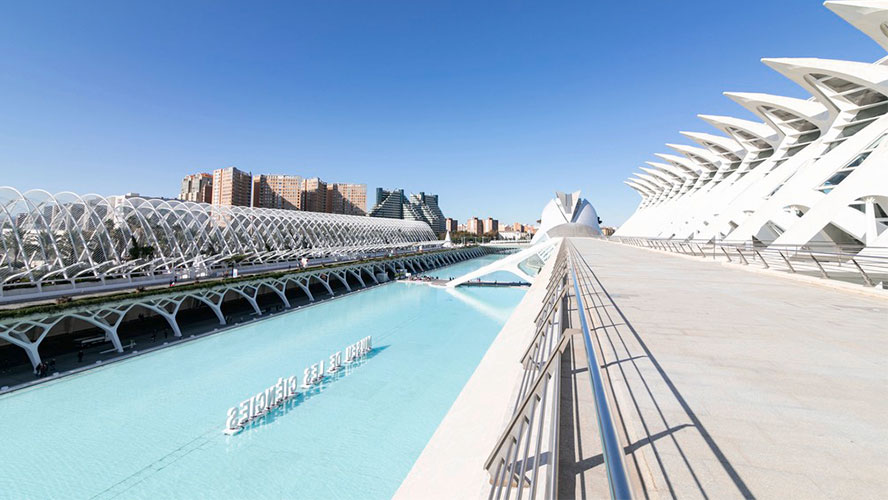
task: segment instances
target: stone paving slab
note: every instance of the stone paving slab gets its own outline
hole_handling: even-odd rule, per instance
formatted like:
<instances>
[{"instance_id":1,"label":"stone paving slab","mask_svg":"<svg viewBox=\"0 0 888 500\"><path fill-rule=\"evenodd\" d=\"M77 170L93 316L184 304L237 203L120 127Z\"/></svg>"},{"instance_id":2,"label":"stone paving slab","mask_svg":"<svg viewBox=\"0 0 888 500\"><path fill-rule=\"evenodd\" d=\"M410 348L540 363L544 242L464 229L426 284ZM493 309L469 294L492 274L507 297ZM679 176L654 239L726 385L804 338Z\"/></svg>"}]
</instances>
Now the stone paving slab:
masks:
<instances>
[{"instance_id":1,"label":"stone paving slab","mask_svg":"<svg viewBox=\"0 0 888 500\"><path fill-rule=\"evenodd\" d=\"M875 297L592 239L571 239L598 279L592 283L603 292L585 299L596 305L594 327L619 411L628 428L622 437L640 463L647 464L644 492L635 491L638 497L725 498L882 498L888 491L888 332L888 301Z\"/></svg>"}]
</instances>

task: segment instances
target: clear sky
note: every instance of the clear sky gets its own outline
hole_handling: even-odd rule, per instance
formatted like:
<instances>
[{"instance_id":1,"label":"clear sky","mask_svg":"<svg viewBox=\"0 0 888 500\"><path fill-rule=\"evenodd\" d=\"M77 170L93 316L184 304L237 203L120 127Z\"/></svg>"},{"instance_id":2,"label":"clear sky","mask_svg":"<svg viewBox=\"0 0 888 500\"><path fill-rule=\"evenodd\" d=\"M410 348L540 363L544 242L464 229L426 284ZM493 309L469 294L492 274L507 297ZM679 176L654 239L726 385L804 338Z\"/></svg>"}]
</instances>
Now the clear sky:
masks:
<instances>
[{"instance_id":1,"label":"clear sky","mask_svg":"<svg viewBox=\"0 0 888 500\"><path fill-rule=\"evenodd\" d=\"M725 90L765 92L807 97L799 88L759 62L762 57L816 57L874 61L885 54L876 44L814 0L679 1L454 1L319 0L270 2L166 1L134 2L4 2L0 14L0 185L109 194L132 192L175 197L182 175L232 165L256 173L284 173L320 177L328 181L367 183L369 199L377 186L438 193L444 214L462 220L473 215L531 223L555 190L582 190L607 224L619 224L633 212L639 198L622 181L668 142L686 142L678 130L715 132L696 113L750 115L720 93Z\"/></svg>"}]
</instances>

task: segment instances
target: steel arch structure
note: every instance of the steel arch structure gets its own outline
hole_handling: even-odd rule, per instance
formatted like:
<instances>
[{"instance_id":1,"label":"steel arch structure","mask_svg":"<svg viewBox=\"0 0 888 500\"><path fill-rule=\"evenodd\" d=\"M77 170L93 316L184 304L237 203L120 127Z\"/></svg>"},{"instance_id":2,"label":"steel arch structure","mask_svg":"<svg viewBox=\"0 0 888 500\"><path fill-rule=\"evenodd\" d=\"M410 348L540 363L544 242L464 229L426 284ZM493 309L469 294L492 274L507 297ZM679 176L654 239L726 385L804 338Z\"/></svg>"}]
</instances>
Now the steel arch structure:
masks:
<instances>
[{"instance_id":1,"label":"steel arch structure","mask_svg":"<svg viewBox=\"0 0 888 500\"><path fill-rule=\"evenodd\" d=\"M65 320L77 319L100 329L105 339L119 353L125 352L118 330L127 318L134 320L134 310L153 313L163 318L172 330L174 337L182 337L182 326L178 317L179 312L189 306L194 307L196 303L186 304L189 300L201 303L212 311L221 326L227 325L226 315L230 306L225 301L226 295L235 295L248 303L258 319L270 313L259 306L258 297L262 291L271 293L279 299L282 310L294 308L286 294L288 287L298 287L310 303L318 299L317 293L310 290L312 283L323 286L322 292L333 297L334 291L331 284L336 280L349 292L353 290L347 279L350 275L361 288L380 283L379 274L394 276L402 269L418 273L479 257L489 253L479 246L392 257L371 261L359 261L328 267L292 271L282 275L249 277L237 282L221 281L201 289L193 290L181 290L175 287L164 293L147 296L134 294L129 298L115 298L99 304L71 308L52 313L35 313L20 317L0 319L0 344L7 342L24 350L35 369L41 361L40 346L54 328Z\"/></svg>"},{"instance_id":2,"label":"steel arch structure","mask_svg":"<svg viewBox=\"0 0 888 500\"><path fill-rule=\"evenodd\" d=\"M43 190L19 191L11 187L0 187L0 284L4 287L36 287L81 281L131 280L138 277L200 272L225 267L230 261L245 266L284 264L306 258L319 259L368 254L435 244L436 237L429 226L423 222L274 209L220 206L175 200L137 197L104 197L96 194L80 195L71 192L51 193Z\"/></svg>"}]
</instances>

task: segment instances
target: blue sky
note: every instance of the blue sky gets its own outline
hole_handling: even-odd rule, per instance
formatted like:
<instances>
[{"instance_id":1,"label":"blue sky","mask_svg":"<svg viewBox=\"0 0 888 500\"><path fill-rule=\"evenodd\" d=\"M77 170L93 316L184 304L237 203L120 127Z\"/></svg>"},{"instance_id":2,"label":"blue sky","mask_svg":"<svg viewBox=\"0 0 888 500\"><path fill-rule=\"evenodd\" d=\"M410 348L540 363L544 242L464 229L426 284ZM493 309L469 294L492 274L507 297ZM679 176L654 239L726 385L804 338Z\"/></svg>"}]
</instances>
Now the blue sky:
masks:
<instances>
[{"instance_id":1,"label":"blue sky","mask_svg":"<svg viewBox=\"0 0 888 500\"><path fill-rule=\"evenodd\" d=\"M716 132L696 117L697 113L750 116L721 91L757 91L807 97L801 89L760 63L762 57L817 57L872 61L885 55L877 45L814 0L745 0L741 2L620 2L330 1L302 2L5 2L0 12L0 185L116 195L123 192L175 196L182 175L232 165L258 173L290 173L333 181L367 183L369 198L377 186L438 193L445 214L462 220L470 216L492 216L506 222L535 220L552 191L581 189L607 224L619 224L634 211L638 196L621 182L668 142L686 142L678 130Z\"/></svg>"}]
</instances>

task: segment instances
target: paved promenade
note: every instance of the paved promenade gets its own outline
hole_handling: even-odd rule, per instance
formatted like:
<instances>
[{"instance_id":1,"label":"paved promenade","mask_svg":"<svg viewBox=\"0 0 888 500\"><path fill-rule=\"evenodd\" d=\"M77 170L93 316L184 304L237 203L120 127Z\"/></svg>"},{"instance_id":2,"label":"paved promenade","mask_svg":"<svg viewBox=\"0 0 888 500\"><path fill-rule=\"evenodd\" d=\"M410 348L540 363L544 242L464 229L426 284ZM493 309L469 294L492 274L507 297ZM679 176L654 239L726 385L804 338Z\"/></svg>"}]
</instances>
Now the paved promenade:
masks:
<instances>
[{"instance_id":1,"label":"paved promenade","mask_svg":"<svg viewBox=\"0 0 888 500\"><path fill-rule=\"evenodd\" d=\"M593 271L595 294L587 298L599 343L626 430L623 437L632 456L626 461L631 473L641 479L645 491L635 493L652 497L883 498L888 490L888 328L888 300L720 265L598 240L573 239L575 245Z\"/></svg>"},{"instance_id":2,"label":"paved promenade","mask_svg":"<svg viewBox=\"0 0 888 500\"><path fill-rule=\"evenodd\" d=\"M618 430L626 448L626 463L637 498L883 498L888 490L888 324L888 300L849 291L600 240L571 239L589 267L582 272L586 290L585 300L616 408ZM538 280L505 326L399 490L397 498L485 498L489 487L482 465L505 424L519 377L518 356L529 340L531 322L539 307L541 292ZM591 498L607 495L595 425L587 424L578 430L585 446L572 467L561 468L560 498ZM564 381L577 401L591 403L580 382L586 380L581 352L570 353L577 379ZM580 422L593 420L579 409L573 419Z\"/></svg>"}]
</instances>

